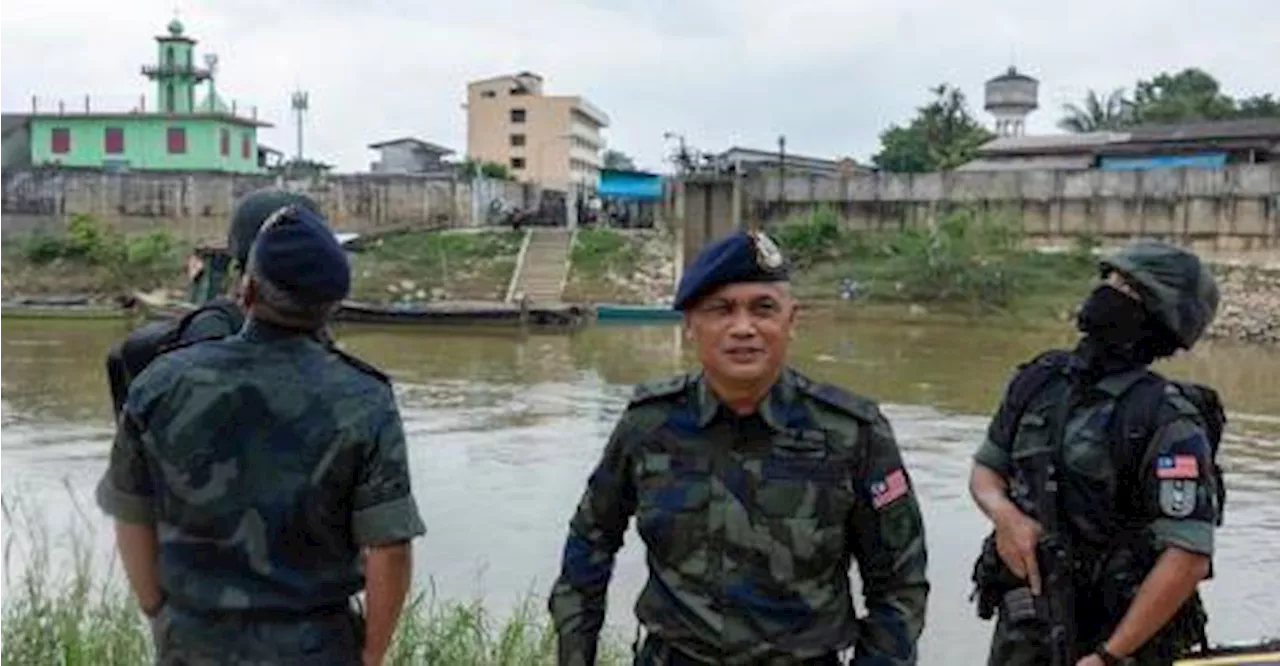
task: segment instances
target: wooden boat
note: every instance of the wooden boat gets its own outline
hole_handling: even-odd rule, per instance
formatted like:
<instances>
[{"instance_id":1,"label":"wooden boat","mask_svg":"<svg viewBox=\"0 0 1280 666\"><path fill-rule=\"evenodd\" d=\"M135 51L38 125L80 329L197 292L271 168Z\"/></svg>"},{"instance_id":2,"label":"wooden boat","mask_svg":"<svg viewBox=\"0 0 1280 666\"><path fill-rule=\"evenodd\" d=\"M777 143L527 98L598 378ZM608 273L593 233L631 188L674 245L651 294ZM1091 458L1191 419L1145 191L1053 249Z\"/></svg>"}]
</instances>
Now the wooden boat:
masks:
<instances>
[{"instance_id":1,"label":"wooden boat","mask_svg":"<svg viewBox=\"0 0 1280 666\"><path fill-rule=\"evenodd\" d=\"M538 328L576 329L589 322L589 309L573 304L512 304L501 302L446 301L416 305L388 305L345 301L334 315L334 321L361 323L466 326L525 326Z\"/></svg>"},{"instance_id":2,"label":"wooden boat","mask_svg":"<svg viewBox=\"0 0 1280 666\"><path fill-rule=\"evenodd\" d=\"M664 305L649 305L602 303L595 306L596 317L598 321L639 322L665 322L678 321L682 316L681 312Z\"/></svg>"},{"instance_id":3,"label":"wooden boat","mask_svg":"<svg viewBox=\"0 0 1280 666\"><path fill-rule=\"evenodd\" d=\"M407 325L453 327L473 327L478 326L516 328L525 327L543 330L574 330L590 322L590 309L576 304L512 304L501 302L463 301L445 301L412 305L379 304L347 300L343 302L332 317L335 322L390 325ZM134 298L149 319L159 319L180 317L195 308L194 304L183 302L164 302L139 294Z\"/></svg>"}]
</instances>

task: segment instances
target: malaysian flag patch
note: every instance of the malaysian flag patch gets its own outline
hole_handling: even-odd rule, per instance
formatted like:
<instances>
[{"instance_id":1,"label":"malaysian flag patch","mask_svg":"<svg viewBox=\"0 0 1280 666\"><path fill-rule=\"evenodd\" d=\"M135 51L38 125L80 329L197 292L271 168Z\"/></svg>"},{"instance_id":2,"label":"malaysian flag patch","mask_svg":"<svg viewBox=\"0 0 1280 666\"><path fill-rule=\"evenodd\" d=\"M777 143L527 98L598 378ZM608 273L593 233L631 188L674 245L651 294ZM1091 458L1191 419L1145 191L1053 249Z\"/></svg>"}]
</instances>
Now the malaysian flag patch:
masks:
<instances>
[{"instance_id":1,"label":"malaysian flag patch","mask_svg":"<svg viewBox=\"0 0 1280 666\"><path fill-rule=\"evenodd\" d=\"M1181 455L1161 456L1156 461L1156 474L1158 479L1195 479L1199 478L1198 461L1194 455Z\"/></svg>"},{"instance_id":2,"label":"malaysian flag patch","mask_svg":"<svg viewBox=\"0 0 1280 666\"><path fill-rule=\"evenodd\" d=\"M879 509L908 494L908 484L905 473L901 467L887 473L883 480L871 484L870 489L873 508Z\"/></svg>"}]
</instances>

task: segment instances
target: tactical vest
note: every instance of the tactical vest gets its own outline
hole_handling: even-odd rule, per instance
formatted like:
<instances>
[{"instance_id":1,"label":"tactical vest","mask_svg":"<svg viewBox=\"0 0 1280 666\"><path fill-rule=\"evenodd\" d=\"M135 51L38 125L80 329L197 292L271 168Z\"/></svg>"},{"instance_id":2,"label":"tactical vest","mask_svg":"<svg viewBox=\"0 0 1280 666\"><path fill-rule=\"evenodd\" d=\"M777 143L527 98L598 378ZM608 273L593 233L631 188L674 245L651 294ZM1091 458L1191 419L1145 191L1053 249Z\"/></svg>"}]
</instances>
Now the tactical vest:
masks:
<instances>
[{"instance_id":1,"label":"tactical vest","mask_svg":"<svg viewBox=\"0 0 1280 666\"><path fill-rule=\"evenodd\" d=\"M1075 539L1104 548L1115 543L1117 536L1134 532L1134 525L1123 517L1141 515L1143 500L1139 474L1155 462L1153 440L1160 428L1171 419L1186 417L1198 424L1205 432L1211 446L1210 456L1217 487L1218 521L1221 525L1226 496L1225 485L1217 455L1226 419L1220 399L1212 388L1194 383L1168 380L1146 367L1106 376L1090 387L1079 391L1066 420L1062 441L1063 484L1060 490L1063 519L1069 522ZM1021 395L1012 395L1010 408L1020 414L1010 449L1013 471L1010 487L1012 499L1024 513L1036 517L1034 490L1026 480L1037 478L1026 466L1035 462L1035 455L1051 446L1051 423L1054 406L1067 397L1069 387L1065 370L1070 358L1068 353L1054 350L1032 361L1040 375L1024 385Z\"/></svg>"},{"instance_id":2,"label":"tactical vest","mask_svg":"<svg viewBox=\"0 0 1280 666\"><path fill-rule=\"evenodd\" d=\"M1059 520L1073 544L1077 590L1092 590L1086 597L1093 630L1116 626L1157 557L1147 530L1140 473L1156 462L1155 435L1171 419L1188 417L1204 429L1211 446L1212 471L1217 478L1218 523L1221 519L1226 491L1216 457L1226 418L1217 394L1210 387L1168 380L1145 367L1104 377L1092 386L1077 388L1071 409L1067 410L1058 458L1061 469L1059 492ZM1052 447L1054 408L1071 393L1067 370L1071 355L1055 350L1027 364L1038 364L1038 375L1022 385L1020 395L1009 396L1019 417L1010 447L1011 466L1010 497L1022 512L1037 518L1037 489L1028 480L1043 478L1034 467L1045 457L1039 455ZM1179 655L1195 644L1205 644L1205 613L1196 593L1144 649L1146 655ZM985 553L976 566L1000 565L993 553ZM1004 577L987 571L975 576L989 581Z\"/></svg>"}]
</instances>

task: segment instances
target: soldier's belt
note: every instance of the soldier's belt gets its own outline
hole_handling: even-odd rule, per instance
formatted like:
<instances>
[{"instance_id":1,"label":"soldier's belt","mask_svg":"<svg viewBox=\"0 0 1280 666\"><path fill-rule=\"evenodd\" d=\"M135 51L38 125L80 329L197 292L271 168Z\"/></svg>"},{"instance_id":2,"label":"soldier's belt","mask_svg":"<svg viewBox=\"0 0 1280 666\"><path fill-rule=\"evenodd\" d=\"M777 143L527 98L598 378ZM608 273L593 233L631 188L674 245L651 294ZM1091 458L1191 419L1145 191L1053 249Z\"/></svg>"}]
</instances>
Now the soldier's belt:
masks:
<instances>
[{"instance_id":1,"label":"soldier's belt","mask_svg":"<svg viewBox=\"0 0 1280 666\"><path fill-rule=\"evenodd\" d=\"M350 602L342 602L319 606L308 609L264 608L236 609L218 609L194 608L171 598L169 602L173 607L186 615L211 622L224 621L260 623L287 623L326 619L341 615L357 612Z\"/></svg>"}]
</instances>

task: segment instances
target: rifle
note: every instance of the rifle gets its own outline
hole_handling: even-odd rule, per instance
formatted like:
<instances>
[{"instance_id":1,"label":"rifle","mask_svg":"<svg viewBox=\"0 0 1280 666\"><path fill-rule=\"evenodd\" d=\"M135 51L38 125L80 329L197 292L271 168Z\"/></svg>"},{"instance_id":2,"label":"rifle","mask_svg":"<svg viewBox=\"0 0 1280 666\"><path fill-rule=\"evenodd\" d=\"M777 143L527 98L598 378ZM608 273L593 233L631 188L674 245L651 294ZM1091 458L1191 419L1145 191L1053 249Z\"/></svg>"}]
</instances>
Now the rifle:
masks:
<instances>
[{"instance_id":1,"label":"rifle","mask_svg":"<svg viewBox=\"0 0 1280 666\"><path fill-rule=\"evenodd\" d=\"M1051 648L1051 666L1072 666L1076 663L1075 606L1072 546L1060 516L1061 504L1059 498L1062 464L1062 449L1067 416L1076 396L1076 378L1068 375L1069 385L1065 394L1054 407L1049 424L1050 430L1049 449L1040 454L1041 462L1037 467L1042 478L1033 480L1040 488L1036 501L1037 518L1043 529L1037 555L1039 567L1042 574L1042 603L1035 604L1044 609L1049 631L1049 644Z\"/></svg>"}]
</instances>

